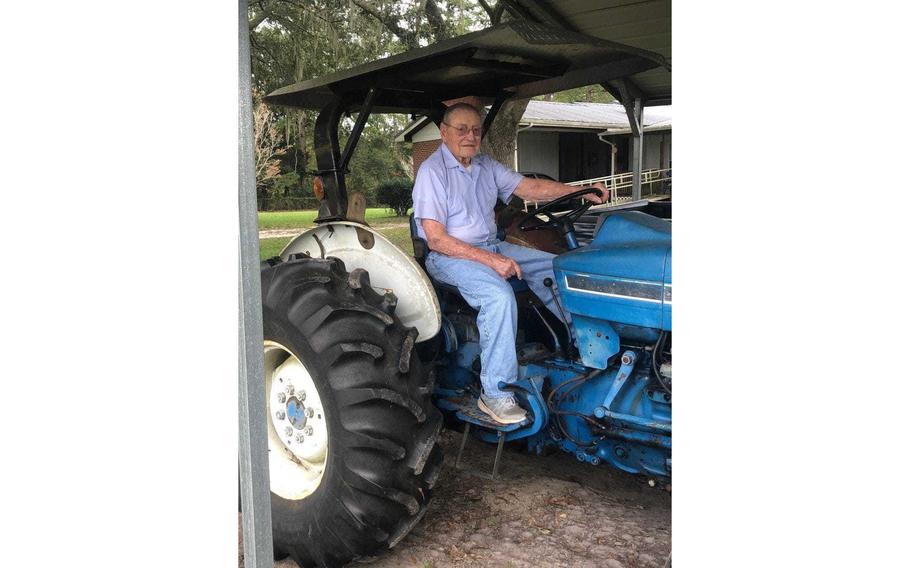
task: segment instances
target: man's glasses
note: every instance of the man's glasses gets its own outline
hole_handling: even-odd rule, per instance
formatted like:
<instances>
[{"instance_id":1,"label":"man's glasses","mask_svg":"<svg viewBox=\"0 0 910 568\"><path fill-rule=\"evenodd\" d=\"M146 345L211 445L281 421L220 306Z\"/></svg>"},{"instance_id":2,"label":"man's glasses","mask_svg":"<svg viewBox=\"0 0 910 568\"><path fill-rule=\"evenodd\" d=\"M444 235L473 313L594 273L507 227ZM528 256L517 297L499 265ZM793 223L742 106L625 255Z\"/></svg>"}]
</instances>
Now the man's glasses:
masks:
<instances>
[{"instance_id":1,"label":"man's glasses","mask_svg":"<svg viewBox=\"0 0 910 568\"><path fill-rule=\"evenodd\" d=\"M442 122L450 128L456 132L460 137L465 137L470 131L476 137L480 138L483 130L479 127L475 127L471 128L465 125L455 126L446 122Z\"/></svg>"}]
</instances>

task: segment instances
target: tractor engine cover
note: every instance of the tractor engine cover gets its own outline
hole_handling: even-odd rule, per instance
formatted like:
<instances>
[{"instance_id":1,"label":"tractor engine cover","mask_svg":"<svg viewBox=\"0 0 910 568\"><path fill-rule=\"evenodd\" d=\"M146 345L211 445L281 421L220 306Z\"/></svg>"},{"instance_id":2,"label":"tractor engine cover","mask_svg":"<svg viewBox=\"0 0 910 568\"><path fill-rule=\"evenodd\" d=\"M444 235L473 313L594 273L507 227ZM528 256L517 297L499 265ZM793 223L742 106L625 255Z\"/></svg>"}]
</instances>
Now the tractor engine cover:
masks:
<instances>
[{"instance_id":1,"label":"tractor engine cover","mask_svg":"<svg viewBox=\"0 0 910 568\"><path fill-rule=\"evenodd\" d=\"M587 366L602 369L607 367L609 358L619 352L619 338L644 343L655 343L661 330L671 331L672 291L671 258L671 231L669 222L640 212L619 212L607 217L589 245L571 251L555 258L554 268L563 304L572 317L582 361Z\"/></svg>"}]
</instances>

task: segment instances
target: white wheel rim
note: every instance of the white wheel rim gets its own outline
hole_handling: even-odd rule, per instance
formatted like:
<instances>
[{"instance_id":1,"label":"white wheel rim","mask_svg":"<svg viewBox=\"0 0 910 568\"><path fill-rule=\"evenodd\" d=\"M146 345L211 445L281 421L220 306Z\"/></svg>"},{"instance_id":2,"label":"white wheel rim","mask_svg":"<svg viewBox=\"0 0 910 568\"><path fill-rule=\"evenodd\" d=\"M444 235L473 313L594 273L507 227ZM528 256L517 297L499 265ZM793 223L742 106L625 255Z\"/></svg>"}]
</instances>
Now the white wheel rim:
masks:
<instances>
[{"instance_id":1,"label":"white wheel rim","mask_svg":"<svg viewBox=\"0 0 910 568\"><path fill-rule=\"evenodd\" d=\"M299 359L285 347L273 341L265 341L265 374L267 406L269 417L268 440L271 491L283 498L293 500L303 499L314 492L320 484L325 471L328 448L327 423L321 400L311 375Z\"/></svg>"}]
</instances>

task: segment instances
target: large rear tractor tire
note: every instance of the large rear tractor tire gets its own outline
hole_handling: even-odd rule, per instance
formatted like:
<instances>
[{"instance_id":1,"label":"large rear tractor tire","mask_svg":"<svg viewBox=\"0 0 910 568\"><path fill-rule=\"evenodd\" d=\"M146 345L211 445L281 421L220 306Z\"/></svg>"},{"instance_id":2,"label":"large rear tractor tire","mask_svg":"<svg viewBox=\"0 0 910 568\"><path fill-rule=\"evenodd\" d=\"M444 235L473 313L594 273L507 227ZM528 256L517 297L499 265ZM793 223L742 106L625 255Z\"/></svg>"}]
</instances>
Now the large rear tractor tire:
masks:
<instances>
[{"instance_id":1,"label":"large rear tractor tire","mask_svg":"<svg viewBox=\"0 0 910 568\"><path fill-rule=\"evenodd\" d=\"M370 286L368 274L359 268L349 274L338 258L316 259L294 254L287 262L276 258L263 262L261 272L265 350L265 374L269 420L269 457L273 535L276 552L289 554L300 566L338 566L396 544L419 521L425 511L442 464L442 453L436 442L442 423L441 413L431 404L433 377L425 372L414 350L416 330L404 327L394 315L397 300L392 293L379 294Z\"/></svg>"}]
</instances>

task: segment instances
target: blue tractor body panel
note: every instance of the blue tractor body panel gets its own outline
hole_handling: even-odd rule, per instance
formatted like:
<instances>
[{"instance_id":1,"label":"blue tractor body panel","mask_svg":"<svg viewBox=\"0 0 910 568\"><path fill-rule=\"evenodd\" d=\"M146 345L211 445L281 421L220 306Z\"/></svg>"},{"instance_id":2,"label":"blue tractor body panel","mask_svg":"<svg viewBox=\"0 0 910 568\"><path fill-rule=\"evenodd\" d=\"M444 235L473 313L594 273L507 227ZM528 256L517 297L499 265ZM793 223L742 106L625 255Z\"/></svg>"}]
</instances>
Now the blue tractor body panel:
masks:
<instances>
[{"instance_id":1,"label":"blue tractor body panel","mask_svg":"<svg viewBox=\"0 0 910 568\"><path fill-rule=\"evenodd\" d=\"M672 329L670 314L672 278L671 273L671 238L669 222L638 212L613 214L605 220L596 236L588 246L565 253L554 260L554 267L565 307L572 313L625 324L668 331Z\"/></svg>"},{"instance_id":2,"label":"blue tractor body panel","mask_svg":"<svg viewBox=\"0 0 910 568\"><path fill-rule=\"evenodd\" d=\"M588 246L565 253L553 261L562 304L572 318L582 362L589 367L605 369L610 358L619 352L619 339L653 343L661 330L671 331L671 235L669 222L640 212L628 212L611 215L603 222L598 233Z\"/></svg>"}]
</instances>

